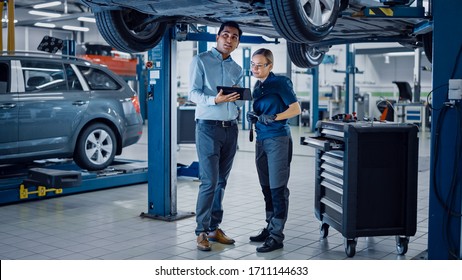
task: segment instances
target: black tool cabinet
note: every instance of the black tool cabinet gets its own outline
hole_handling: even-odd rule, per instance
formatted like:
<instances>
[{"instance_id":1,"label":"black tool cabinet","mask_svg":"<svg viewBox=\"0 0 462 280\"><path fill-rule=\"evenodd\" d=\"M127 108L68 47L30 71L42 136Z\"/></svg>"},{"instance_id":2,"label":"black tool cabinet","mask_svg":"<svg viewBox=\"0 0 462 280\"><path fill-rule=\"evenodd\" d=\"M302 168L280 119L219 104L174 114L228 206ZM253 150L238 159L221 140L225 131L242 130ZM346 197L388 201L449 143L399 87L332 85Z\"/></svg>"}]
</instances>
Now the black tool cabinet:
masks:
<instances>
[{"instance_id":1,"label":"black tool cabinet","mask_svg":"<svg viewBox=\"0 0 462 280\"><path fill-rule=\"evenodd\" d=\"M418 146L418 126L407 124L376 122L363 122L321 121L317 123L315 137L301 137L301 144L316 148L315 193L315 214L321 223L321 234L324 239L328 236L328 228L332 227L341 233L345 239L345 251L348 257L353 257L356 252L357 237L380 236L395 235L398 254L403 255L407 252L409 239L416 232L417 198Z\"/></svg>"}]
</instances>

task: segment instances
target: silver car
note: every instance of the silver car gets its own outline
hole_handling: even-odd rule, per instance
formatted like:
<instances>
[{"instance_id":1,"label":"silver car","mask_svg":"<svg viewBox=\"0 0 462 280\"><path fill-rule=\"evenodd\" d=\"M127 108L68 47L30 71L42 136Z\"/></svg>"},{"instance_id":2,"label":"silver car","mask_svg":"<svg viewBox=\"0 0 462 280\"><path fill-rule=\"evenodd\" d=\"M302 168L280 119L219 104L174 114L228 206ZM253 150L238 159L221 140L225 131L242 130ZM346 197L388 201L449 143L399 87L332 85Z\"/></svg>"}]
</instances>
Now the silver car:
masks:
<instances>
[{"instance_id":1,"label":"silver car","mask_svg":"<svg viewBox=\"0 0 462 280\"><path fill-rule=\"evenodd\" d=\"M130 52L142 52L151 49L158 44L168 27L181 24L202 24L210 26L219 26L222 22L232 20L238 22L243 30L249 33L264 35L273 38L283 37L287 40L288 53L293 63L300 67L312 67L320 64L325 54L332 45L362 42L397 42L412 48L424 46L427 55L431 54L431 32L416 32L423 24L431 22L431 9L424 7L423 0L173 0L152 0L136 1L114 0L80 0L93 10L99 30L104 39L112 46L121 51ZM385 11L383 15L364 15L368 8L377 9L382 6L392 12ZM392 16L394 11L400 16Z\"/></svg>"},{"instance_id":2,"label":"silver car","mask_svg":"<svg viewBox=\"0 0 462 280\"><path fill-rule=\"evenodd\" d=\"M104 67L76 58L71 59L56 55L24 53L1 53L0 58L0 164L23 163L41 159L60 158L72 158L81 168L89 170L102 170L111 164L115 156L121 154L122 148L136 143L142 135L142 119L137 95L125 81Z\"/></svg>"}]
</instances>

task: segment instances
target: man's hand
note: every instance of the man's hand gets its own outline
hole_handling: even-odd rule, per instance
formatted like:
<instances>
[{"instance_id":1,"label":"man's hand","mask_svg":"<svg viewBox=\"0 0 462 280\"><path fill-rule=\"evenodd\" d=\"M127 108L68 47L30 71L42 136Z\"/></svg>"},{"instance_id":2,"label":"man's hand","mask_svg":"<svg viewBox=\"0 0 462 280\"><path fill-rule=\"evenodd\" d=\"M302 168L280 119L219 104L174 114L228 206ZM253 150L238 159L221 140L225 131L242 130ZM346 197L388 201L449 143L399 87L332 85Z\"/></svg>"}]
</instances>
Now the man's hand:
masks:
<instances>
[{"instance_id":1,"label":"man's hand","mask_svg":"<svg viewBox=\"0 0 462 280\"><path fill-rule=\"evenodd\" d=\"M215 99L215 104L217 104L227 102L233 102L239 99L240 96L239 93L235 92L227 95L223 94L223 90L220 90L216 96Z\"/></svg>"},{"instance_id":2,"label":"man's hand","mask_svg":"<svg viewBox=\"0 0 462 280\"><path fill-rule=\"evenodd\" d=\"M251 111L247 112L247 121L251 124L253 124L257 122L259 118L259 117L255 112Z\"/></svg>"},{"instance_id":3,"label":"man's hand","mask_svg":"<svg viewBox=\"0 0 462 280\"><path fill-rule=\"evenodd\" d=\"M267 115L263 114L258 117L258 121L259 121L265 124L266 125L267 125L274 122L276 118L276 115Z\"/></svg>"}]
</instances>

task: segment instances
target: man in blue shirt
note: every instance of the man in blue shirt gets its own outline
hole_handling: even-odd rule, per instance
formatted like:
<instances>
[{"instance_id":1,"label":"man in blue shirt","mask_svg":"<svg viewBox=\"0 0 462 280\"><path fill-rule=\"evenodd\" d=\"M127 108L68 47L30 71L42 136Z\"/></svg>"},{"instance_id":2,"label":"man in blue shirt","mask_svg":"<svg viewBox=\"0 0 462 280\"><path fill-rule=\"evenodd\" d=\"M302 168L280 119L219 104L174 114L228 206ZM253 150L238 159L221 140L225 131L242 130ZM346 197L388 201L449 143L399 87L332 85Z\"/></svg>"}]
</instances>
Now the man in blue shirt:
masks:
<instances>
[{"instance_id":1,"label":"man in blue shirt","mask_svg":"<svg viewBox=\"0 0 462 280\"><path fill-rule=\"evenodd\" d=\"M222 202L227 182L237 148L238 127L237 120L239 113L238 107L242 106L244 101L239 101L239 93L224 95L221 89L217 94L217 86L242 86L243 78L242 68L229 55L238 47L242 33L237 23L233 22L225 22L221 26L216 37L216 47L193 58L190 69L190 83L189 100L196 103L195 117L196 121L196 146L199 163L199 173L200 183L196 209L196 221L197 249L204 251L211 251L209 240L225 244L234 244L234 240L226 235L219 227L223 217L223 211Z\"/></svg>"}]
</instances>

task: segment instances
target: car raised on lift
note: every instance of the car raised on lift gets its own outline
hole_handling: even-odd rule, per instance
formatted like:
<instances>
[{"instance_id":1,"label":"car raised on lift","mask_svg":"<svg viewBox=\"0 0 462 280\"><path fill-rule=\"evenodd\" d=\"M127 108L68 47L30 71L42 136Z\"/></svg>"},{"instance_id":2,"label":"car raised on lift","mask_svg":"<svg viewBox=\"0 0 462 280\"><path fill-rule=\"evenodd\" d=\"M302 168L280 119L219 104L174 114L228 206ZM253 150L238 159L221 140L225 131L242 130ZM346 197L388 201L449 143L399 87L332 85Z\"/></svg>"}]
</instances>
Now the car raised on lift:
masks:
<instances>
[{"instance_id":1,"label":"car raised on lift","mask_svg":"<svg viewBox=\"0 0 462 280\"><path fill-rule=\"evenodd\" d=\"M286 38L288 53L293 63L300 67L314 67L321 63L325 54L332 45L365 42L397 42L412 48L424 46L428 57L431 53L431 32L415 32L419 28L431 20L430 8L423 6L423 0L173 0L132 1L120 0L80 0L93 10L99 30L104 39L112 46L121 51L130 52L143 52L151 49L159 43L167 29L178 24L200 24L210 26L218 26L223 22L231 20L238 22L243 30L248 33L262 35L272 38Z\"/></svg>"}]
</instances>

